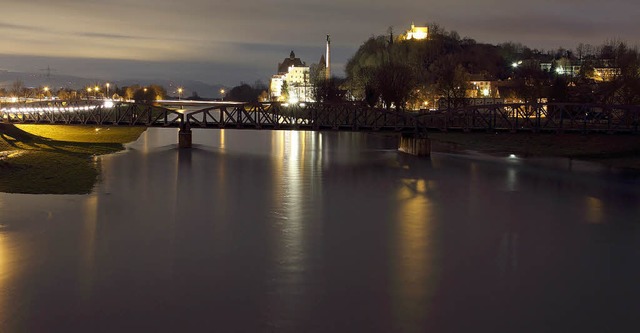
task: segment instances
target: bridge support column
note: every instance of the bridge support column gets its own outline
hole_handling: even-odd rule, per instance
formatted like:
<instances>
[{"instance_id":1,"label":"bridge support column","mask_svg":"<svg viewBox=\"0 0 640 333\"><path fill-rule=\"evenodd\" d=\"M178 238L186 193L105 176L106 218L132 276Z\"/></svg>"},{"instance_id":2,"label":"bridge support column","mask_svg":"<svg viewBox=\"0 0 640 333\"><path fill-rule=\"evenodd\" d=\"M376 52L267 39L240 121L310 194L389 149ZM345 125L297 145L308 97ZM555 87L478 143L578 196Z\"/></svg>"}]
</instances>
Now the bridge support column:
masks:
<instances>
[{"instance_id":1,"label":"bridge support column","mask_svg":"<svg viewBox=\"0 0 640 333\"><path fill-rule=\"evenodd\" d=\"M191 148L192 146L192 132L190 128L180 128L178 135L178 142L179 148Z\"/></svg>"},{"instance_id":2,"label":"bridge support column","mask_svg":"<svg viewBox=\"0 0 640 333\"><path fill-rule=\"evenodd\" d=\"M407 135L403 134L400 138L399 146L398 150L405 153L417 156L430 156L431 150L431 144L430 139L417 137L411 135Z\"/></svg>"}]
</instances>

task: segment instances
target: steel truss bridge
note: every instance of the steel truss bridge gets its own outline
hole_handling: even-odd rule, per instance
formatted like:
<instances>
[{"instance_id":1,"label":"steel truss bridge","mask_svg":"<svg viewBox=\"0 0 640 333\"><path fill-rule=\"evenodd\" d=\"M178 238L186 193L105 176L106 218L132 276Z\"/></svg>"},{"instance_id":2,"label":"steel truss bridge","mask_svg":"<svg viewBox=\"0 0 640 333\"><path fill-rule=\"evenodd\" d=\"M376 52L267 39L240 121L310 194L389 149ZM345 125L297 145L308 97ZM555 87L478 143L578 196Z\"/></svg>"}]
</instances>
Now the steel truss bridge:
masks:
<instances>
[{"instance_id":1,"label":"steel truss bridge","mask_svg":"<svg viewBox=\"0 0 640 333\"><path fill-rule=\"evenodd\" d=\"M293 106L277 103L265 103L255 104L228 102L160 101L149 104L122 101L88 100L70 101L49 100L24 103L10 103L0 104L0 121L4 123L27 124L170 127L180 128L179 143L186 148L191 145L191 128L275 130L344 131L395 133L411 138L426 139L428 131L508 131L549 132L553 133L566 132L640 133L640 106L625 106L559 103L483 105L441 111L417 112L371 108L358 103L311 103Z\"/></svg>"},{"instance_id":2,"label":"steel truss bridge","mask_svg":"<svg viewBox=\"0 0 640 333\"><path fill-rule=\"evenodd\" d=\"M429 130L496 131L507 131L516 132L521 131L558 133L567 132L591 133L595 132L610 133L640 133L640 105L608 105L565 103L537 103L535 104L507 104L470 106L459 109L421 113L417 116L419 120L420 125Z\"/></svg>"},{"instance_id":3,"label":"steel truss bridge","mask_svg":"<svg viewBox=\"0 0 640 333\"><path fill-rule=\"evenodd\" d=\"M270 103L254 104L226 102L162 101L152 104L87 100L81 101L43 101L20 104L0 104L0 118L3 123L37 124L166 127L178 127L182 129L199 128L273 129L280 130L334 130L376 132L416 133L423 130L415 116L411 113L359 107L355 104L310 104L306 106L286 106L279 103Z\"/></svg>"}]
</instances>

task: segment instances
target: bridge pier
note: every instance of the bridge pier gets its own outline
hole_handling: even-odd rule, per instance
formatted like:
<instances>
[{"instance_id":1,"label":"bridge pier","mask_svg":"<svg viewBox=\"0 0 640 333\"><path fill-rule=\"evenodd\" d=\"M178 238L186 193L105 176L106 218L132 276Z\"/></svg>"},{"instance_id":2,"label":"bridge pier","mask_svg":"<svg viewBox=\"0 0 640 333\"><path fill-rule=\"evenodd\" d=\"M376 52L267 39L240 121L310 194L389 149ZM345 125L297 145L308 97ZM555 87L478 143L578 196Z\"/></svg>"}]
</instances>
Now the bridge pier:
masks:
<instances>
[{"instance_id":1,"label":"bridge pier","mask_svg":"<svg viewBox=\"0 0 640 333\"><path fill-rule=\"evenodd\" d=\"M187 127L183 128L181 127L178 134L178 144L179 148L191 148L192 146L192 133L191 129Z\"/></svg>"},{"instance_id":2,"label":"bridge pier","mask_svg":"<svg viewBox=\"0 0 640 333\"><path fill-rule=\"evenodd\" d=\"M411 135L402 134L400 138L399 146L398 150L405 153L417 156L430 156L431 150L431 144L430 139L426 138L427 137L422 138Z\"/></svg>"}]
</instances>

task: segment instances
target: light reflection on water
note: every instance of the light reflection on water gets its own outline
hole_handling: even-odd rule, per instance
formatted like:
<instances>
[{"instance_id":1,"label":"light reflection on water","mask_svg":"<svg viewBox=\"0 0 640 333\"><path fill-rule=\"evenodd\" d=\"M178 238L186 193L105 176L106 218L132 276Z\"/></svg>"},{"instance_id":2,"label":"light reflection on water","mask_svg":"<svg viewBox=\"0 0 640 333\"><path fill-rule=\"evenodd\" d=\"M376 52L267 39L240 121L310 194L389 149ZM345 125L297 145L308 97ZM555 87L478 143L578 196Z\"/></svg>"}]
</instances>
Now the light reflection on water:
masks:
<instances>
[{"instance_id":1,"label":"light reflection on water","mask_svg":"<svg viewBox=\"0 0 640 333\"><path fill-rule=\"evenodd\" d=\"M600 331L630 324L640 303L638 259L640 200L638 176L613 172L580 162L434 153L430 160L397 154L394 139L351 133L324 133L275 131L194 130L193 150L176 149L177 129L149 129L126 152L98 158L103 174L93 194L82 196L35 196L0 194L0 256L0 331L116 331L124 325L146 331L252 331L317 332L336 331L399 332L444 331L544 331L550 321L555 331Z\"/></svg>"},{"instance_id":2,"label":"light reflection on water","mask_svg":"<svg viewBox=\"0 0 640 333\"><path fill-rule=\"evenodd\" d=\"M402 179L403 186L398 189L397 230L396 249L394 255L396 259L396 266L392 268L391 274L394 278L395 290L394 309L397 325L396 330L405 332L415 330L415 323L423 323L430 315L430 306L438 306L429 304L438 282L437 270L434 266L434 260L437 249L434 243L435 236L432 222L433 216L431 211L433 208L428 197L428 188L426 179Z\"/></svg>"},{"instance_id":3,"label":"light reflection on water","mask_svg":"<svg viewBox=\"0 0 640 333\"><path fill-rule=\"evenodd\" d=\"M98 218L99 196L94 194L90 194L84 203L84 208L82 232L79 241L80 241L79 254L81 258L79 270L79 286L81 295L85 299L91 295L95 270L95 262L96 240Z\"/></svg>"}]
</instances>

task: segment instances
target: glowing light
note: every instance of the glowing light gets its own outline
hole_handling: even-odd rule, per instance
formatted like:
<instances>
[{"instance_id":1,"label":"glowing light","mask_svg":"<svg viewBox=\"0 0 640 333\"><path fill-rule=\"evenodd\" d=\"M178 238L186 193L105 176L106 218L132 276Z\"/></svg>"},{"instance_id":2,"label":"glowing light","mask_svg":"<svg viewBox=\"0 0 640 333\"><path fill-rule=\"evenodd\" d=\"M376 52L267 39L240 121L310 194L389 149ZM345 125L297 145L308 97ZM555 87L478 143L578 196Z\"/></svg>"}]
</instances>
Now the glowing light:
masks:
<instances>
[{"instance_id":1,"label":"glowing light","mask_svg":"<svg viewBox=\"0 0 640 333\"><path fill-rule=\"evenodd\" d=\"M509 157L509 159L515 159L518 157L514 154L510 154Z\"/></svg>"},{"instance_id":2,"label":"glowing light","mask_svg":"<svg viewBox=\"0 0 640 333\"><path fill-rule=\"evenodd\" d=\"M111 99L107 99L106 101L105 99L103 106L106 108L112 108L114 105L113 101Z\"/></svg>"},{"instance_id":3,"label":"glowing light","mask_svg":"<svg viewBox=\"0 0 640 333\"><path fill-rule=\"evenodd\" d=\"M427 39L428 35L428 27L417 27L413 24L412 24L410 29L406 31L405 36L405 38L409 40L409 39L422 40Z\"/></svg>"},{"instance_id":4,"label":"glowing light","mask_svg":"<svg viewBox=\"0 0 640 333\"><path fill-rule=\"evenodd\" d=\"M293 96L289 98L289 104L298 104L299 101L297 97Z\"/></svg>"},{"instance_id":5,"label":"glowing light","mask_svg":"<svg viewBox=\"0 0 640 333\"><path fill-rule=\"evenodd\" d=\"M488 97L490 92L488 88L486 88L482 90L482 92L483 96L487 97L487 95Z\"/></svg>"}]
</instances>

